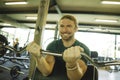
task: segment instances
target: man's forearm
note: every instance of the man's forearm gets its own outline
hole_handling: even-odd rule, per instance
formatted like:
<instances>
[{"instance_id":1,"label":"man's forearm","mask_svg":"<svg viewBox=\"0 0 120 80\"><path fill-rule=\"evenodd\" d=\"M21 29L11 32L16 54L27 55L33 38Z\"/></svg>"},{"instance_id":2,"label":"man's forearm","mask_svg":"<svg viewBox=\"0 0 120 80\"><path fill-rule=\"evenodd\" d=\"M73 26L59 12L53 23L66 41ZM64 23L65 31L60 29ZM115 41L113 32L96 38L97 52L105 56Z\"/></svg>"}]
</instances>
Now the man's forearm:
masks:
<instances>
[{"instance_id":1,"label":"man's forearm","mask_svg":"<svg viewBox=\"0 0 120 80\"><path fill-rule=\"evenodd\" d=\"M68 78L71 80L80 80L86 71L87 69L87 67L82 60L77 62L75 62L77 63L73 65L75 66L70 67L72 66L66 65L66 66Z\"/></svg>"},{"instance_id":2,"label":"man's forearm","mask_svg":"<svg viewBox=\"0 0 120 80\"><path fill-rule=\"evenodd\" d=\"M37 67L41 73L45 76L48 76L51 72L50 66L47 62L44 57L39 58L35 59L37 60Z\"/></svg>"}]
</instances>

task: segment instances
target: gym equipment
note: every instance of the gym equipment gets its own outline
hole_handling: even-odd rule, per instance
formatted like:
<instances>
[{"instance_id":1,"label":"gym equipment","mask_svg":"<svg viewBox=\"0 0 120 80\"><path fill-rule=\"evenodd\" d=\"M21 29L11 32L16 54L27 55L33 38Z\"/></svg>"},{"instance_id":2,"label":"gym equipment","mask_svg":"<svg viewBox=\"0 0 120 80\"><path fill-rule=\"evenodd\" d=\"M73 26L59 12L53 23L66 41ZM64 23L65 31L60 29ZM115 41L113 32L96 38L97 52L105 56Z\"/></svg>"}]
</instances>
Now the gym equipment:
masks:
<instances>
[{"instance_id":1,"label":"gym equipment","mask_svg":"<svg viewBox=\"0 0 120 80\"><path fill-rule=\"evenodd\" d=\"M24 74L24 72L21 72L21 68L18 66L14 66L11 68L10 68L0 65L0 67L4 68L5 69L10 71L10 74L12 78L17 78L20 74Z\"/></svg>"},{"instance_id":2,"label":"gym equipment","mask_svg":"<svg viewBox=\"0 0 120 80\"><path fill-rule=\"evenodd\" d=\"M19 51L18 51L14 48L8 45L8 42L6 37L0 34L0 57L3 57L6 53L7 50L9 50L16 53L20 54L25 51L25 48L27 47L25 47Z\"/></svg>"},{"instance_id":3,"label":"gym equipment","mask_svg":"<svg viewBox=\"0 0 120 80\"><path fill-rule=\"evenodd\" d=\"M6 37L0 34L0 59L2 57L6 59L12 60L12 59L16 60L14 59L21 60L27 60L30 58L26 58L14 57L5 56L5 55L7 51L8 50L9 50L16 53L22 53L23 51L23 50L19 51L18 51L14 48L10 46L8 46L8 42ZM7 67L0 65L0 67L4 68L5 69L10 71L10 74L12 78L15 78L19 76L19 74L23 74L25 73L21 72L21 70L19 66L13 66L11 69ZM24 50L25 51L25 48Z\"/></svg>"},{"instance_id":4,"label":"gym equipment","mask_svg":"<svg viewBox=\"0 0 120 80\"><path fill-rule=\"evenodd\" d=\"M98 80L98 71L96 66L92 65L88 65L87 71L86 72L82 79L83 80Z\"/></svg>"},{"instance_id":5,"label":"gym equipment","mask_svg":"<svg viewBox=\"0 0 120 80\"><path fill-rule=\"evenodd\" d=\"M84 53L81 53L81 56L84 56L89 62L98 67L101 67L115 65L120 65L120 61L118 60L109 61L103 62L97 62L92 60L89 56ZM62 57L62 54L54 53L48 52L50 51L41 50L42 54L50 55ZM7 46L1 45L2 49L4 47L6 49L8 49L17 53L20 53L25 50L26 46L23 50L20 51L17 51L17 50L11 47L6 45ZM18 59L20 59L19 57ZM0 54L1 54L1 53L0 52ZM4 52L4 54L5 54L5 53ZM3 54L2 53L2 55L3 55ZM16 58L17 60L17 57Z\"/></svg>"},{"instance_id":6,"label":"gym equipment","mask_svg":"<svg viewBox=\"0 0 120 80\"><path fill-rule=\"evenodd\" d=\"M19 66L16 66L12 67L10 71L10 76L11 74L12 78L17 78L15 77L19 76L20 73L23 74L25 73L19 71L21 71L21 70Z\"/></svg>"},{"instance_id":7,"label":"gym equipment","mask_svg":"<svg viewBox=\"0 0 120 80\"><path fill-rule=\"evenodd\" d=\"M112 66L112 65L120 65L120 61L119 60L107 61L106 62L104 61L104 62L97 62L91 59L91 57L88 56L89 56L82 52L81 54L81 56L85 57L89 62L92 63L94 66L97 66L97 67ZM25 51L27 46L24 47L22 50L18 51L15 48L5 45L2 43L2 44L0 44L0 50L2 48L3 50L6 50L8 49L16 53L22 53L23 51ZM59 53L52 53L53 52L45 51L45 50L40 50L42 54L45 54L45 55L53 55L53 56L59 56L59 57L62 57L62 54L59 54ZM14 59L22 59L22 58L19 58L17 57L15 58L13 57ZM0 52L0 53L3 56L5 53L2 53ZM11 58L12 58L12 57ZM24 58L23 59L24 59ZM26 58L25 59L26 59Z\"/></svg>"},{"instance_id":8,"label":"gym equipment","mask_svg":"<svg viewBox=\"0 0 120 80\"><path fill-rule=\"evenodd\" d=\"M120 65L120 61L118 60L109 61L103 62L97 62L91 59L89 56L82 52L81 55L82 56L84 57L91 63L95 66L100 67L108 66L115 65ZM62 54L54 53L42 50L41 49L42 54L50 55L62 57Z\"/></svg>"},{"instance_id":9,"label":"gym equipment","mask_svg":"<svg viewBox=\"0 0 120 80\"><path fill-rule=\"evenodd\" d=\"M2 57L6 52L7 51L6 48L2 48L1 45L5 45L3 46L8 45L8 43L7 38L0 34L0 57Z\"/></svg>"},{"instance_id":10,"label":"gym equipment","mask_svg":"<svg viewBox=\"0 0 120 80\"><path fill-rule=\"evenodd\" d=\"M13 56L16 54L20 54L24 52L26 47L25 47L19 51L12 47L8 45L8 42L5 36L1 35L0 36L0 57L4 57L2 58L7 59L11 61L16 59L17 60L29 60L29 58L27 57L19 57ZM7 51L8 50L14 54L14 55L10 56L7 56L5 55ZM17 62L15 63L18 63L20 65L27 66L24 64L23 63L22 61L21 64ZM4 64L5 61L6 60L2 60ZM9 54L9 53L8 52L8 54Z\"/></svg>"},{"instance_id":11,"label":"gym equipment","mask_svg":"<svg viewBox=\"0 0 120 80\"><path fill-rule=\"evenodd\" d=\"M44 27L46 23L48 11L50 0L40 0L39 4L38 11L37 19L35 28L34 41L39 45L41 45L42 41L42 35L44 28ZM31 54L30 57L30 61L29 74L29 79L32 79L34 75L36 68L36 61L35 61L33 56Z\"/></svg>"}]
</instances>

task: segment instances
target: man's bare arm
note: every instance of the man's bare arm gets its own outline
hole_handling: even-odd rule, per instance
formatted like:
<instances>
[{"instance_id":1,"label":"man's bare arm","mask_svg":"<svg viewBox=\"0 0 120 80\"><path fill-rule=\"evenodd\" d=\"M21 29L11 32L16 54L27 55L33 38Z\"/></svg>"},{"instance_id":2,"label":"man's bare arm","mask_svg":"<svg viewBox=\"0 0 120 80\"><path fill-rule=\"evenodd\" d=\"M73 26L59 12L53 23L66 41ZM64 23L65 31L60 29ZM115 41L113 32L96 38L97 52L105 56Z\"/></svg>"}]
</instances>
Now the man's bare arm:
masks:
<instances>
[{"instance_id":1,"label":"man's bare arm","mask_svg":"<svg viewBox=\"0 0 120 80\"><path fill-rule=\"evenodd\" d=\"M77 60L77 62L73 64L69 64L66 63L67 74L69 79L72 80L80 80L83 76L85 73L87 69L87 65L81 60ZM72 67L70 66L72 65Z\"/></svg>"},{"instance_id":2,"label":"man's bare arm","mask_svg":"<svg viewBox=\"0 0 120 80\"><path fill-rule=\"evenodd\" d=\"M55 61L54 57L52 56L47 56L45 57L37 58L37 67L41 73L45 76L49 76L47 75L51 74L51 72L52 72Z\"/></svg>"},{"instance_id":3,"label":"man's bare arm","mask_svg":"<svg viewBox=\"0 0 120 80\"><path fill-rule=\"evenodd\" d=\"M47 76L52 72L55 61L54 56L50 56L50 55L43 56L40 51L41 47L34 42L32 42L27 46L26 50L31 53L34 57L34 59L35 59L37 64L36 65L36 66L39 70L44 76Z\"/></svg>"}]
</instances>

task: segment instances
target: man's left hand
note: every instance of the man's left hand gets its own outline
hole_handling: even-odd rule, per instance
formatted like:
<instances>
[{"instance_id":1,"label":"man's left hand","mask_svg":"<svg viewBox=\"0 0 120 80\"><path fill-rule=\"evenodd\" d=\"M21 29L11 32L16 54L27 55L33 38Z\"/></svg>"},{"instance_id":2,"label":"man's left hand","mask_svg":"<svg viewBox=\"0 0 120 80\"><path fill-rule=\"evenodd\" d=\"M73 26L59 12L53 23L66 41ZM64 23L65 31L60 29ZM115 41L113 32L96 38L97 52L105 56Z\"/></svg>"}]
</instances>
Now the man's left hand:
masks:
<instances>
[{"instance_id":1,"label":"man's left hand","mask_svg":"<svg viewBox=\"0 0 120 80\"><path fill-rule=\"evenodd\" d=\"M81 52L84 51L83 48L82 48L79 46L74 46L76 47L72 47L65 50L63 54L63 60L67 63L72 63L76 62L77 59L81 58Z\"/></svg>"}]
</instances>

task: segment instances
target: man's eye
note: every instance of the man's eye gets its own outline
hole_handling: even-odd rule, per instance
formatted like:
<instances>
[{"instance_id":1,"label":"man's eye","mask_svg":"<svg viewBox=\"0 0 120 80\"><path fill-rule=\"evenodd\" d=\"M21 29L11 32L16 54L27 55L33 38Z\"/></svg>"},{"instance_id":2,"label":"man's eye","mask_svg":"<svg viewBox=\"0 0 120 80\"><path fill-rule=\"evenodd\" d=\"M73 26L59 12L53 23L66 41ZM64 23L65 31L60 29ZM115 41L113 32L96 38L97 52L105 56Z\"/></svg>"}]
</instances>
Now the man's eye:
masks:
<instances>
[{"instance_id":1,"label":"man's eye","mask_svg":"<svg viewBox=\"0 0 120 80\"><path fill-rule=\"evenodd\" d=\"M69 25L67 27L71 28L73 26Z\"/></svg>"},{"instance_id":2,"label":"man's eye","mask_svg":"<svg viewBox=\"0 0 120 80\"><path fill-rule=\"evenodd\" d=\"M60 27L65 27L62 25L60 25Z\"/></svg>"}]
</instances>

